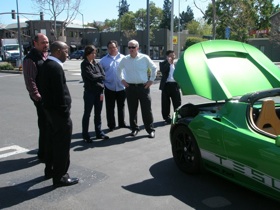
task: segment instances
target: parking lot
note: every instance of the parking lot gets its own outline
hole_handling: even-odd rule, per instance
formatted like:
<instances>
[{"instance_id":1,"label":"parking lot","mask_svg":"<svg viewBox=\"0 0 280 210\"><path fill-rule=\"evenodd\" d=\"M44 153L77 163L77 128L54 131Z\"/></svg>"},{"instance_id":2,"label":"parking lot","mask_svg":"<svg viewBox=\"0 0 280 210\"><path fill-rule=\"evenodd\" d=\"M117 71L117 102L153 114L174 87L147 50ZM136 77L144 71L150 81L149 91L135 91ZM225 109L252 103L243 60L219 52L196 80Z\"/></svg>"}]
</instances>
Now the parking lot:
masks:
<instances>
[{"instance_id":1,"label":"parking lot","mask_svg":"<svg viewBox=\"0 0 280 210\"><path fill-rule=\"evenodd\" d=\"M87 144L82 141L81 130L81 123L83 111L83 84L81 80L79 67L81 60L68 60L65 64L65 72L72 99L72 109L73 131L71 147L71 162L69 172L71 176L80 178L79 184L73 186L53 189L51 180L44 180L44 165L39 163L36 157L38 135L35 108L28 96L22 74L0 73L1 108L0 113L0 172L1 176L0 185L0 209L95 209L105 210L109 209L126 210L159 209L164 210L181 209L279 209L279 203L246 189L208 172L203 172L199 175L194 176L185 174L178 169L173 161L169 139L169 125L165 124L161 117L159 80L151 87L152 105L156 135L154 139L148 138L143 126L140 108L138 112L139 125L141 125L141 130L136 137L129 137L130 130L125 128L119 129L109 132L106 125L105 106L103 106L102 117L102 127L110 138L109 140L94 140L93 144ZM196 96L183 96L183 103L199 103L205 100ZM93 137L93 119L91 119L90 129ZM128 122L128 113L125 120Z\"/></svg>"}]
</instances>

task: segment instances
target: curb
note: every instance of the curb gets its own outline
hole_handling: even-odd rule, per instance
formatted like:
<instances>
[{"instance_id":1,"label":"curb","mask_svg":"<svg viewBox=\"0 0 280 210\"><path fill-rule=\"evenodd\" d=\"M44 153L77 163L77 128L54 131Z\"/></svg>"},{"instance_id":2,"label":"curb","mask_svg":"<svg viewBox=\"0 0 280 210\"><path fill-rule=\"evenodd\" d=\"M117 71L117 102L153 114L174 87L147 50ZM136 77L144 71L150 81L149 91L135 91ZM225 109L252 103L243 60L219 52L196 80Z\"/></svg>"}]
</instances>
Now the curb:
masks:
<instances>
[{"instance_id":1,"label":"curb","mask_svg":"<svg viewBox=\"0 0 280 210\"><path fill-rule=\"evenodd\" d=\"M0 73L9 73L18 74L22 74L22 71L16 70L0 70Z\"/></svg>"}]
</instances>

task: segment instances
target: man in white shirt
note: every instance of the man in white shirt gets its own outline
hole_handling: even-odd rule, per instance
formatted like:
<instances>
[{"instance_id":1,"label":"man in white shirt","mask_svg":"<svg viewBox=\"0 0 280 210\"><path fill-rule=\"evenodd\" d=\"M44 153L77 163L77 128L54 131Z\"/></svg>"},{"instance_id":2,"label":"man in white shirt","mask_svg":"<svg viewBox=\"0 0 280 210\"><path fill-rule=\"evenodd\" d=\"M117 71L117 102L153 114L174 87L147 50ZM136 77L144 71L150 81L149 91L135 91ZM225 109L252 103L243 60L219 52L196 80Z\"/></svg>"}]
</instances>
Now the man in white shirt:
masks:
<instances>
[{"instance_id":1,"label":"man in white shirt","mask_svg":"<svg viewBox=\"0 0 280 210\"><path fill-rule=\"evenodd\" d=\"M126 92L129 114L130 124L131 130L132 128L131 136L136 136L139 131L139 127L137 123L137 115L138 105L140 101L140 103L144 125L146 130L149 134L150 139L155 137L155 130L153 126L153 116L151 106L150 86L152 85L156 77L156 66L152 60L146 55L138 52L139 50L139 44L136 40L132 40L128 42L129 55L125 56L121 61L118 68L118 73L119 77L123 84L126 88ZM148 79L148 70L150 70L150 76Z\"/></svg>"}]
</instances>

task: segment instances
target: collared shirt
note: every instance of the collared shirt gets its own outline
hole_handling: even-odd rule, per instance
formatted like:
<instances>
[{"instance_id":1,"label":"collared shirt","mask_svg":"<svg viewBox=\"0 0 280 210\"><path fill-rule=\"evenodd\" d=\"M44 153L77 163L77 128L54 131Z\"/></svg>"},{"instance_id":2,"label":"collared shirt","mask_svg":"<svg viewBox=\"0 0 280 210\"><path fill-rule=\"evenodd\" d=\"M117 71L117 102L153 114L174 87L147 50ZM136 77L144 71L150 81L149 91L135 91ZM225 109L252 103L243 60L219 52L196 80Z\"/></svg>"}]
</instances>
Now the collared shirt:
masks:
<instances>
[{"instance_id":1,"label":"collared shirt","mask_svg":"<svg viewBox=\"0 0 280 210\"><path fill-rule=\"evenodd\" d=\"M174 78L173 77L174 72L175 68L174 62L173 64L170 64L170 68L169 75L166 82L175 82Z\"/></svg>"},{"instance_id":2,"label":"collared shirt","mask_svg":"<svg viewBox=\"0 0 280 210\"><path fill-rule=\"evenodd\" d=\"M23 62L23 70L26 87L29 93L29 94L33 100L37 101L41 100L41 96L38 90L38 88L36 82L36 78L38 74L38 71L36 65L33 61L32 59L24 59ZM41 54L42 58L44 61L46 60L48 56L48 52L45 52ZM35 49L34 47L33 51ZM40 53L39 50L38 53Z\"/></svg>"},{"instance_id":3,"label":"collared shirt","mask_svg":"<svg viewBox=\"0 0 280 210\"><path fill-rule=\"evenodd\" d=\"M105 77L104 84L109 90L114 91L120 91L125 89L125 88L118 76L117 72L117 68L119 65L119 64L123 57L125 57L125 56L119 53L115 56L112 56L108 54L101 59L100 62L100 63L103 68L105 73Z\"/></svg>"},{"instance_id":4,"label":"collared shirt","mask_svg":"<svg viewBox=\"0 0 280 210\"><path fill-rule=\"evenodd\" d=\"M61 65L62 69L63 67L63 63L57 58L50 55L49 57L48 55L48 59L55 61L60 65Z\"/></svg>"},{"instance_id":5,"label":"collared shirt","mask_svg":"<svg viewBox=\"0 0 280 210\"><path fill-rule=\"evenodd\" d=\"M128 83L136 83L134 84L146 83L148 80L153 81L155 80L156 76L157 69L156 66L149 56L146 55L139 52L135 58L133 58L129 55L125 56L121 61L118 68L118 75L120 80L124 80ZM148 70L150 70L150 78L148 78Z\"/></svg>"}]
</instances>

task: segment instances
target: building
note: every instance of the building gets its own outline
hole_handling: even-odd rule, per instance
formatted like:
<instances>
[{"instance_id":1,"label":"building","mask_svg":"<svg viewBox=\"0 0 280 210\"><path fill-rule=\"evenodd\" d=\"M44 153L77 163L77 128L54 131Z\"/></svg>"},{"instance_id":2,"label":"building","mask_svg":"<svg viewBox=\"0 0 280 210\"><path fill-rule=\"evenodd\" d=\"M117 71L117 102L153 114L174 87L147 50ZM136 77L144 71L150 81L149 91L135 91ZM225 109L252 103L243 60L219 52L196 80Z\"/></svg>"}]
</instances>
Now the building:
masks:
<instances>
[{"instance_id":1,"label":"building","mask_svg":"<svg viewBox=\"0 0 280 210\"><path fill-rule=\"evenodd\" d=\"M98 50L98 57L101 57L107 53L107 43L111 40L116 40L119 44L119 51L124 54L128 54L127 44L129 40L136 39L140 45L140 51L147 54L147 32L143 30L129 32L125 31L109 32L98 32L94 27L84 27L80 25L70 24L65 27L65 30L63 30L64 25L63 21L56 21L56 27L53 21L47 20L31 20L24 23L20 23L21 43L23 45L24 53L25 54L32 48L32 38L38 33L42 33L46 34L51 44L54 40L59 40L67 43L70 48L70 53L76 50L84 48L88 44L92 44L96 46ZM178 46L179 42L170 43L170 31L166 29L161 29L154 31L150 37L150 47L149 54L152 59L165 59L165 54L166 50L171 49L171 43L175 52L178 52ZM10 24L0 29L0 38L18 38L18 33L17 24ZM180 51L183 50L186 38L188 34L184 32L180 32ZM178 38L177 33L173 33L174 37ZM54 31L55 26L56 28L56 37Z\"/></svg>"}]
</instances>

